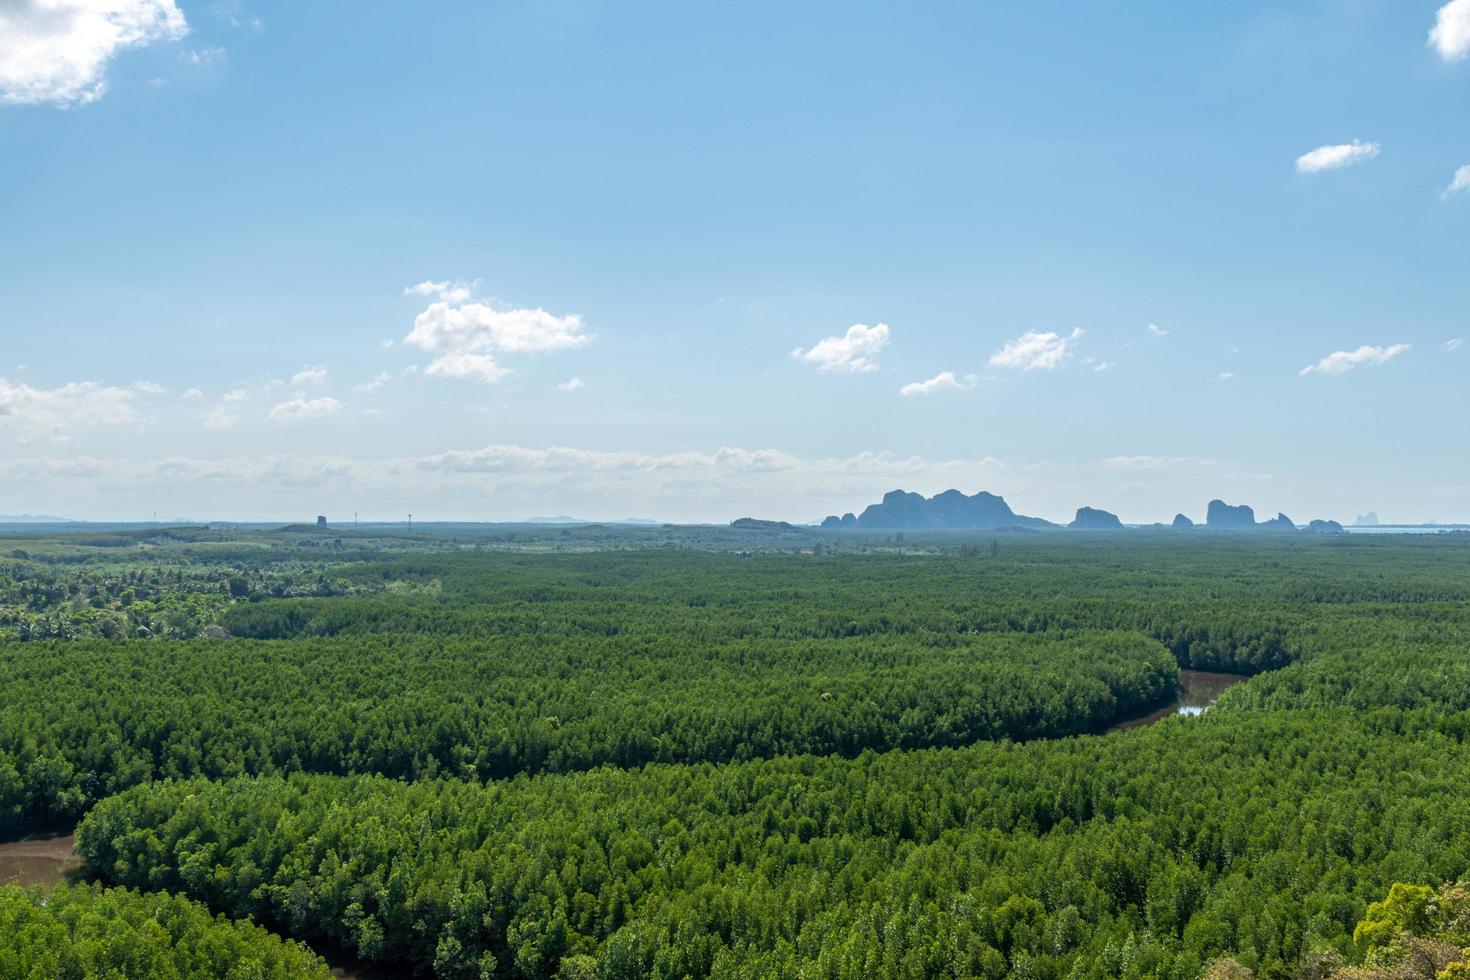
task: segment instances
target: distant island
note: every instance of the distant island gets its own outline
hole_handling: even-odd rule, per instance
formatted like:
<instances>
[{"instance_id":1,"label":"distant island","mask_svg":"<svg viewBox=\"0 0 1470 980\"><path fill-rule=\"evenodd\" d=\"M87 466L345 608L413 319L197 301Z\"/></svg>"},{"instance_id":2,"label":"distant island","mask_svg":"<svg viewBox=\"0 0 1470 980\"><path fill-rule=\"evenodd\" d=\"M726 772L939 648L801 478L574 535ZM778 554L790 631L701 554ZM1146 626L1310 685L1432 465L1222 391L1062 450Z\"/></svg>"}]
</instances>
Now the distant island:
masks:
<instances>
[{"instance_id":1,"label":"distant island","mask_svg":"<svg viewBox=\"0 0 1470 980\"><path fill-rule=\"evenodd\" d=\"M54 524L77 523L74 520L56 516L23 514L21 515L0 515L0 524Z\"/></svg>"},{"instance_id":2,"label":"distant island","mask_svg":"<svg viewBox=\"0 0 1470 980\"><path fill-rule=\"evenodd\" d=\"M983 491L968 496L953 488L927 499L914 491L894 490L885 494L882 501L868 506L859 513L828 516L819 524L823 529L882 530L948 530L1053 529L1063 527L1045 519L1017 514L1001 496ZM1232 505L1218 498L1208 502L1204 524L1200 526L1183 513L1177 514L1170 525L1153 525L1176 530L1203 528L1207 530L1309 531L1316 533L1342 533L1342 524L1331 520L1314 520L1302 528L1283 513L1259 523L1252 507L1244 504ZM1079 508L1067 529L1103 531L1119 531L1127 529L1118 516L1105 510L1086 506ZM741 519L734 526L750 527L772 523Z\"/></svg>"}]
</instances>

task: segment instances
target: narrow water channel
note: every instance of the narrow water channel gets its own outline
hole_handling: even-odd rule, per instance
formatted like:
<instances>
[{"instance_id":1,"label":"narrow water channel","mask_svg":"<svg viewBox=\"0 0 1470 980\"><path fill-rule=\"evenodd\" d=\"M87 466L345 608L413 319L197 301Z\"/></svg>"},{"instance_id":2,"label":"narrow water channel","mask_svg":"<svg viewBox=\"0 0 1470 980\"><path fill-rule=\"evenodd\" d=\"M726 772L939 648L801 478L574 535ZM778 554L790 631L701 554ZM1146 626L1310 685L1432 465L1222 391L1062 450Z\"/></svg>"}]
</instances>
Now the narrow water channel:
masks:
<instances>
[{"instance_id":1,"label":"narrow water channel","mask_svg":"<svg viewBox=\"0 0 1470 980\"><path fill-rule=\"evenodd\" d=\"M1180 669L1179 674L1179 694L1174 701L1145 715L1124 721L1111 726L1107 731L1116 731L1145 726L1175 715L1199 715L1214 704L1227 688L1250 679L1246 675L1185 669Z\"/></svg>"}]
</instances>

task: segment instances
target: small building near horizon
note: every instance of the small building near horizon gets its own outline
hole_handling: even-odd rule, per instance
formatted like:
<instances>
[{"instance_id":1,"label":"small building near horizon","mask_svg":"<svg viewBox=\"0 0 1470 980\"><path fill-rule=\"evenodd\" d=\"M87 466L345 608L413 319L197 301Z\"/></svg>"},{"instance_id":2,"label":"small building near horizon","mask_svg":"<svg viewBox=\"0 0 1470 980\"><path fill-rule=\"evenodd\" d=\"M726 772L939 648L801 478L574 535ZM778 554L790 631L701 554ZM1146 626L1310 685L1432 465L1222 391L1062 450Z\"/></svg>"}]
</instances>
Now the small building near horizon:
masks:
<instances>
[{"instance_id":1,"label":"small building near horizon","mask_svg":"<svg viewBox=\"0 0 1470 980\"><path fill-rule=\"evenodd\" d=\"M325 528L327 525L327 518L323 515L318 515L316 518L316 526L320 528Z\"/></svg>"}]
</instances>

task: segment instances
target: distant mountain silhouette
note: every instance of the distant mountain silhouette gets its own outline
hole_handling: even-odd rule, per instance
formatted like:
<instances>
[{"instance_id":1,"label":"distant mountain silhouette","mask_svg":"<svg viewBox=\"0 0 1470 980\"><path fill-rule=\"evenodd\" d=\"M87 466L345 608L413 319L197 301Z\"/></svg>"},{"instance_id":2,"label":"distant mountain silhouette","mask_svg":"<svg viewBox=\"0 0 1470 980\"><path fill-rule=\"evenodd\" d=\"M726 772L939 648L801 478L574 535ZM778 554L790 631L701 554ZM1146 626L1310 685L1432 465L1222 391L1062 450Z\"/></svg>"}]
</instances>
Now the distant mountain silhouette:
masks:
<instances>
[{"instance_id":1,"label":"distant mountain silhouette","mask_svg":"<svg viewBox=\"0 0 1470 980\"><path fill-rule=\"evenodd\" d=\"M1369 511L1367 514L1358 516L1353 522L1353 526L1358 527L1375 527L1380 525L1380 520L1375 511Z\"/></svg>"},{"instance_id":2,"label":"distant mountain silhouette","mask_svg":"<svg viewBox=\"0 0 1470 980\"><path fill-rule=\"evenodd\" d=\"M747 530L774 531L794 530L794 526L788 522L782 521L765 520L746 517L733 521L730 526L735 529Z\"/></svg>"},{"instance_id":3,"label":"distant mountain silhouette","mask_svg":"<svg viewBox=\"0 0 1470 980\"><path fill-rule=\"evenodd\" d=\"M1002 497L983 491L970 496L952 488L928 499L917 493L898 490L887 492L880 503L870 505L858 515L827 516L819 525L828 529L887 530L958 529L986 530L1011 529L1037 530L1063 527L1041 518L1017 515ZM1303 530L1283 512L1259 524L1250 505L1231 505L1217 498L1209 502L1203 527L1213 530L1235 530L1330 533L1342 533L1342 525L1335 521L1315 520ZM1121 530L1127 528L1114 513L1085 505L1077 510L1074 518L1065 528L1087 530ZM1153 528L1189 529L1201 526L1180 512L1169 525L1155 524ZM776 522L752 521L748 518L734 523L736 527L776 526Z\"/></svg>"},{"instance_id":4,"label":"distant mountain silhouette","mask_svg":"<svg viewBox=\"0 0 1470 980\"><path fill-rule=\"evenodd\" d=\"M1107 511L1084 506L1077 510L1074 520L1067 525L1070 528L1096 530L1117 530L1123 528L1123 524L1117 516Z\"/></svg>"},{"instance_id":5,"label":"distant mountain silhouette","mask_svg":"<svg viewBox=\"0 0 1470 980\"><path fill-rule=\"evenodd\" d=\"M1253 509L1247 505L1232 506L1219 499L1209 501L1205 525L1212 529L1230 529L1253 528L1256 523Z\"/></svg>"},{"instance_id":6,"label":"distant mountain silhouette","mask_svg":"<svg viewBox=\"0 0 1470 980\"><path fill-rule=\"evenodd\" d=\"M0 524L27 524L78 523L72 519L46 515L39 515L24 514L20 515L0 515Z\"/></svg>"},{"instance_id":7,"label":"distant mountain silhouette","mask_svg":"<svg viewBox=\"0 0 1470 980\"><path fill-rule=\"evenodd\" d=\"M968 496L957 490L951 489L927 499L917 493L895 490L884 495L882 502L868 506L859 516L828 517L821 523L824 528L847 527L869 530L965 529L993 529L1007 527L1041 528L1056 526L1044 519L1017 515L1001 497L984 491Z\"/></svg>"}]
</instances>

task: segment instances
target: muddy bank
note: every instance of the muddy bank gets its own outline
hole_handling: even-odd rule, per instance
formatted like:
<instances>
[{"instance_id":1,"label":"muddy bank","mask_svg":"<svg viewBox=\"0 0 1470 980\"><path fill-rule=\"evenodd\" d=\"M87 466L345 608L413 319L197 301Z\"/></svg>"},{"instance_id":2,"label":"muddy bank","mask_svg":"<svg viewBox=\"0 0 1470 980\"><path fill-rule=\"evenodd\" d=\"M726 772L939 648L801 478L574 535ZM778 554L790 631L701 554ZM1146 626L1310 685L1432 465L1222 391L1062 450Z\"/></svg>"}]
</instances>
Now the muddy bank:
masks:
<instances>
[{"instance_id":1,"label":"muddy bank","mask_svg":"<svg viewBox=\"0 0 1470 980\"><path fill-rule=\"evenodd\" d=\"M0 843L0 885L29 886L33 885L50 886L73 879L82 866L81 857L74 852L74 834L59 835L39 835Z\"/></svg>"}]
</instances>

